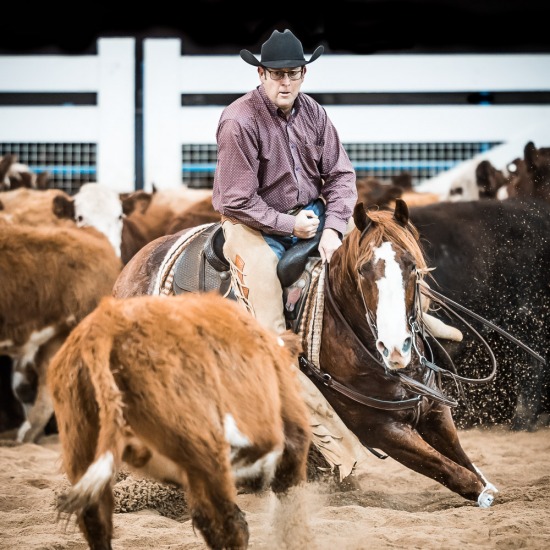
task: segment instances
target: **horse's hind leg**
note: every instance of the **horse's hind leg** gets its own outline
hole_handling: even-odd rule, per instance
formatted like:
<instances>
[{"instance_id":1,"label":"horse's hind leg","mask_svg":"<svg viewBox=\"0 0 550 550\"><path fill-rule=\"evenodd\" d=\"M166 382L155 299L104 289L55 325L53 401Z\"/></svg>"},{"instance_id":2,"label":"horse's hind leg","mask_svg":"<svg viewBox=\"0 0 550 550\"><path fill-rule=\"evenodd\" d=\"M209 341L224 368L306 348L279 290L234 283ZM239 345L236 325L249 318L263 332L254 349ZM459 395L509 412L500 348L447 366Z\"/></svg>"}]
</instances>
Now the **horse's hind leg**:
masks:
<instances>
[{"instance_id":1,"label":"horse's hind leg","mask_svg":"<svg viewBox=\"0 0 550 550\"><path fill-rule=\"evenodd\" d=\"M487 480L480 470L473 464L460 443L457 430L455 425L449 408L442 406L431 411L420 423L417 429L424 440L442 454L450 459L454 462L466 468L475 474L484 486L482 491L478 497L479 504L483 507L489 506L492 502L493 495L498 492L495 486Z\"/></svg>"},{"instance_id":2,"label":"horse's hind leg","mask_svg":"<svg viewBox=\"0 0 550 550\"><path fill-rule=\"evenodd\" d=\"M209 548L214 549L222 549L243 550L247 548L249 536L248 525L244 514L235 502L236 492L228 466L219 464L211 469L187 470L187 497L194 526L200 530Z\"/></svg>"}]
</instances>

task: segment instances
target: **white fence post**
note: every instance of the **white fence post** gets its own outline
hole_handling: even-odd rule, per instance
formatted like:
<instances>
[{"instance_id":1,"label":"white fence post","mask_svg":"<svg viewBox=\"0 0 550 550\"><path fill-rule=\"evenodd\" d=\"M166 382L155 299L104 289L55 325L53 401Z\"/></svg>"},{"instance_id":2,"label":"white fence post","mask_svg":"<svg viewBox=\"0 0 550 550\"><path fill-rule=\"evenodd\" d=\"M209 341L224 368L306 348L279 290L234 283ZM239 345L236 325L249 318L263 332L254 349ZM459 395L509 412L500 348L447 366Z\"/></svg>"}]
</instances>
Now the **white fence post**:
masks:
<instances>
[{"instance_id":1,"label":"white fence post","mask_svg":"<svg viewBox=\"0 0 550 550\"><path fill-rule=\"evenodd\" d=\"M135 189L135 40L132 38L98 39L99 66L98 70L99 74L98 103L100 121L98 138L97 181L121 192Z\"/></svg>"},{"instance_id":2,"label":"white fence post","mask_svg":"<svg viewBox=\"0 0 550 550\"><path fill-rule=\"evenodd\" d=\"M144 138L144 188L149 191L153 183L158 189L177 188L182 186L182 146L179 126L181 107L179 83L181 48L179 39L145 39L144 44L143 114Z\"/></svg>"}]
</instances>

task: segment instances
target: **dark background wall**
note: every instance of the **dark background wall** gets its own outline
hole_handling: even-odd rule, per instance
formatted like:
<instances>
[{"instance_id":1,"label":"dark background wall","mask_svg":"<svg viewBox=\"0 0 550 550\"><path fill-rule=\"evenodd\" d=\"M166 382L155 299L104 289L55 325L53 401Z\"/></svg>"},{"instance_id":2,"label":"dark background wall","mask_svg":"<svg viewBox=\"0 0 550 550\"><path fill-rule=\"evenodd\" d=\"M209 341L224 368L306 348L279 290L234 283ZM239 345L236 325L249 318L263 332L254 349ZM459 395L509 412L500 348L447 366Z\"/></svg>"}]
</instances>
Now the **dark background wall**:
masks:
<instances>
[{"instance_id":1,"label":"dark background wall","mask_svg":"<svg viewBox=\"0 0 550 550\"><path fill-rule=\"evenodd\" d=\"M521 52L550 52L550 0L327 0L307 1L291 0L287 2L213 0L158 2L143 2L140 8L128 2L112 2L108 4L72 3L66 7L56 3L29 4L25 2L13 2L3 8L0 54L19 53L94 53L98 36L126 36L145 37L170 36L182 38L184 54L203 54L238 53L242 47L256 52L274 29L290 28L301 38L307 53L321 43L331 53L421 53L474 52L478 53Z\"/></svg>"}]
</instances>

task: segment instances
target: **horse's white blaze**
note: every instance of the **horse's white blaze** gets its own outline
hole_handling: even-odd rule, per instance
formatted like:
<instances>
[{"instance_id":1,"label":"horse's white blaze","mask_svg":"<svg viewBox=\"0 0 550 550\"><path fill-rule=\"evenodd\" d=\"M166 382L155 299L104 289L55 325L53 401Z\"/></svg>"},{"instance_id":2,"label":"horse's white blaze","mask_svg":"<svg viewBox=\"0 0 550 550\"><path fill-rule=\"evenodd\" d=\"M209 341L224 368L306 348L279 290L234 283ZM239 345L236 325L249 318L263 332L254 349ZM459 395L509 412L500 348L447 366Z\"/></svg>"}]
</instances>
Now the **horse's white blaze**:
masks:
<instances>
[{"instance_id":1,"label":"horse's white blaze","mask_svg":"<svg viewBox=\"0 0 550 550\"><path fill-rule=\"evenodd\" d=\"M389 368L397 366L393 363L398 360L400 368L406 366L410 360L410 349L404 354L402 350L406 340L410 335L407 329L407 322L405 298L405 291L401 269L395 258L395 253L390 242L384 242L374 250L375 261L383 261L385 265L384 277L376 281L379 293L376 317L376 322L379 340L389 352L389 357L382 357ZM397 351L398 357L394 357Z\"/></svg>"},{"instance_id":2,"label":"horse's white blaze","mask_svg":"<svg viewBox=\"0 0 550 550\"><path fill-rule=\"evenodd\" d=\"M98 183L85 183L74 197L75 217L77 221L77 226L82 227L90 226L95 228L106 236L112 245L118 257L121 257L121 247L123 223L122 218L123 213L120 198L117 192L109 188Z\"/></svg>"}]
</instances>

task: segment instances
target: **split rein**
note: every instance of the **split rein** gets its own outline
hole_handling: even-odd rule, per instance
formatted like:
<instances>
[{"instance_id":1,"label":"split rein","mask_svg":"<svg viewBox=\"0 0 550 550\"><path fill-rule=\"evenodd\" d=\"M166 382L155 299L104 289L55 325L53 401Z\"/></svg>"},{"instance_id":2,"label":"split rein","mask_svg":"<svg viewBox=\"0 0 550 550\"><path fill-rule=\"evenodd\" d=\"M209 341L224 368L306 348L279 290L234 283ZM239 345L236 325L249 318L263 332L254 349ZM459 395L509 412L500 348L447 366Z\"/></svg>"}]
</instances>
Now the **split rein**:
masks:
<instances>
[{"instance_id":1,"label":"split rein","mask_svg":"<svg viewBox=\"0 0 550 550\"><path fill-rule=\"evenodd\" d=\"M497 370L497 362L491 347L476 329L454 310L456 309L500 334L527 352L543 364L547 364L545 360L530 348L501 328L452 300L424 285L423 285L418 276L415 284L414 315L408 320L411 327L413 345L421 365L429 369L430 374L428 384L434 374L438 376L438 386L441 387L443 377L452 379L461 393L460 383L483 384L491 382L495 377ZM476 379L468 378L457 374L453 361L438 341L427 329L423 329L416 318L416 312L420 310L420 293L424 294L453 316L461 320L476 336L483 344L491 358L492 368L490 373L487 377ZM360 349L374 361L385 369L387 375L398 379L400 383L417 396L400 400L383 400L364 395L335 380L330 374L323 371L304 357L300 356L300 367L308 374L324 385L357 402L370 407L383 410L403 410L418 407L424 397L453 408L459 403L445 395L438 389L432 388L398 371L394 372L387 369L382 360L374 355L360 338L344 316L332 293L328 272L330 264L326 263L325 294L332 309L343 325L347 328L358 344ZM417 336L421 337L427 345L426 335L432 337L452 365L453 371L443 368L428 360L418 347ZM361 289L361 294L365 309L365 315L372 333L376 340L376 330Z\"/></svg>"}]
</instances>

